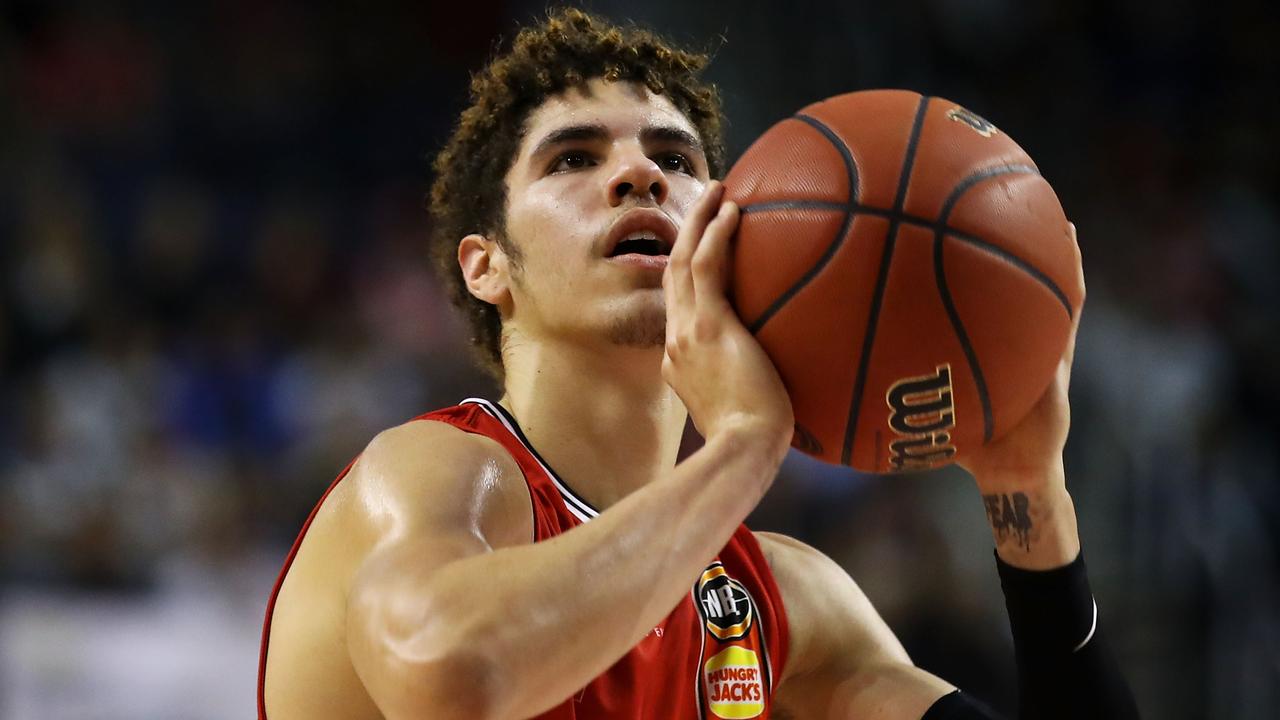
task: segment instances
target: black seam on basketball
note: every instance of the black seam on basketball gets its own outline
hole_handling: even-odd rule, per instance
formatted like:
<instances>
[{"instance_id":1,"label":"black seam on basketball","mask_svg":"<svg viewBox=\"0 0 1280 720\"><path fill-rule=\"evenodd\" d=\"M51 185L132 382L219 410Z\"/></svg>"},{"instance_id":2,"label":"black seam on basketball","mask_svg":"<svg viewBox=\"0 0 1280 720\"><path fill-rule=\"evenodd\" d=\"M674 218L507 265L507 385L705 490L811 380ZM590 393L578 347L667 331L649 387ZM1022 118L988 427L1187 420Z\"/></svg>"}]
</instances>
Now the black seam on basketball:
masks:
<instances>
[{"instance_id":1,"label":"black seam on basketball","mask_svg":"<svg viewBox=\"0 0 1280 720\"><path fill-rule=\"evenodd\" d=\"M1009 164L989 167L975 172L961 180L953 189L951 193L944 202L939 214L939 222L945 223L954 206L961 196L979 182L994 177L1007 174L1030 174L1039 175L1038 169L1033 166L1025 164Z\"/></svg>"},{"instance_id":2,"label":"black seam on basketball","mask_svg":"<svg viewBox=\"0 0 1280 720\"><path fill-rule=\"evenodd\" d=\"M796 119L812 127L825 137L838 151L844 163L850 192L850 199L848 205L844 207L845 214L840 229L817 262L798 280L777 298L747 327L752 334L758 333L768 321L825 267L843 243L851 228L854 216L853 206L858 201L858 174L856 164L848 147L831 129L816 119L803 115L795 115Z\"/></svg>"},{"instance_id":3,"label":"black seam on basketball","mask_svg":"<svg viewBox=\"0 0 1280 720\"><path fill-rule=\"evenodd\" d=\"M955 187L942 206L935 228L935 233L945 233L986 250L1006 260L1031 276L1051 291L1060 300L1070 319L1074 314L1069 301L1062 289L1040 270L1025 260L994 244L979 237L948 226L950 214L964 193L980 182L998 176L1008 174L1030 174L1039 175L1039 171L1033 166L1022 164L1016 164L986 168L967 177Z\"/></svg>"},{"instance_id":4,"label":"black seam on basketball","mask_svg":"<svg viewBox=\"0 0 1280 720\"><path fill-rule=\"evenodd\" d=\"M902 212L919 141L930 97L921 97L909 136L893 210L894 216L890 221L877 278L855 382L854 392L849 411L841 458L842 464L849 465L858 416L865 387L866 377L872 348L898 229Z\"/></svg>"},{"instance_id":5,"label":"black seam on basketball","mask_svg":"<svg viewBox=\"0 0 1280 720\"><path fill-rule=\"evenodd\" d=\"M943 257L944 238L949 229L947 225L950 214L962 196L981 181L1006 174L1039 174L1034 167L1027 165L1006 165L983 169L961 180L953 189L944 202L939 214L933 248L935 276L936 285L945 309L969 366L979 398L983 419L983 444L990 442L994 427L993 412L988 388L977 355L953 300L946 282Z\"/></svg>"},{"instance_id":6,"label":"black seam on basketball","mask_svg":"<svg viewBox=\"0 0 1280 720\"><path fill-rule=\"evenodd\" d=\"M943 256L944 240L948 236L983 249L1011 263L1048 288L1058 299L1071 319L1073 314L1069 301L1061 289L1042 272L1029 263L998 246L975 236L948 227L949 216L963 194L983 180L1008 174L1040 174L1033 166L1019 164L987 168L964 179L950 193L939 214L934 245L936 283L954 330L969 363L982 408L984 427L984 444L990 442L994 428L993 414L988 390L981 366L946 284Z\"/></svg>"},{"instance_id":7,"label":"black seam on basketball","mask_svg":"<svg viewBox=\"0 0 1280 720\"><path fill-rule=\"evenodd\" d=\"M933 247L935 279L945 309L968 362L978 392L983 418L983 444L989 442L993 433L993 415L987 385L975 352L954 303L946 282L943 257L944 241L945 234L940 230L936 233Z\"/></svg>"},{"instance_id":8,"label":"black seam on basketball","mask_svg":"<svg viewBox=\"0 0 1280 720\"><path fill-rule=\"evenodd\" d=\"M968 243L992 254L1008 262L1026 273L1046 287L1058 300L1071 320L1075 316L1069 300L1064 291L1048 276L1025 260L996 245L977 236L958 231L953 228L945 228L946 235L960 241Z\"/></svg>"},{"instance_id":9,"label":"black seam on basketball","mask_svg":"<svg viewBox=\"0 0 1280 720\"><path fill-rule=\"evenodd\" d=\"M818 200L788 200L782 201L764 202L740 207L740 213L746 214L784 210L805 210L810 209L848 212L850 208L849 204Z\"/></svg>"},{"instance_id":10,"label":"black seam on basketball","mask_svg":"<svg viewBox=\"0 0 1280 720\"><path fill-rule=\"evenodd\" d=\"M903 213L897 213L893 210L857 203L845 204L829 201L812 199L814 200L786 200L762 202L739 207L742 214L763 213L788 210L816 210L847 211L856 216L862 214L889 219L896 219L900 222L932 229L937 225L936 221Z\"/></svg>"}]
</instances>

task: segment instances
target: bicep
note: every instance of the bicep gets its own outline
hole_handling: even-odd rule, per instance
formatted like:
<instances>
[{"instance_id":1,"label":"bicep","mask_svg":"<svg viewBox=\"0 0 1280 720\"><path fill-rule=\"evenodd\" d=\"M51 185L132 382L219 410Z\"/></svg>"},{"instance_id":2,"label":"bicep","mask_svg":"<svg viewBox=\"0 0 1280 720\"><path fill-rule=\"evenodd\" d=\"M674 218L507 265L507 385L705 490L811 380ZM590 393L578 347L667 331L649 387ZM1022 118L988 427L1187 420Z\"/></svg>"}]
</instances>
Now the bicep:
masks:
<instances>
[{"instance_id":1,"label":"bicep","mask_svg":"<svg viewBox=\"0 0 1280 720\"><path fill-rule=\"evenodd\" d=\"M838 719L869 717L918 720L936 700L954 689L951 685L914 666L900 642L851 577L830 558L799 541L784 536L759 533L781 591L791 631L792 647L776 701L785 716Z\"/></svg>"},{"instance_id":2,"label":"bicep","mask_svg":"<svg viewBox=\"0 0 1280 720\"><path fill-rule=\"evenodd\" d=\"M456 630L440 620L438 588L442 576L465 568L465 560L492 552L494 548L528 540L533 532L527 494L518 468L473 438L458 436L456 430L424 427L387 439L375 440L358 465L358 502L369 522L377 527L376 540L355 568L347 591L346 642L352 665L375 703L390 717L393 709L419 708L441 689L431 687L442 649L453 647L447 636Z\"/></svg>"},{"instance_id":3,"label":"bicep","mask_svg":"<svg viewBox=\"0 0 1280 720\"><path fill-rule=\"evenodd\" d=\"M457 654L445 652L456 645L448 641L449 634L458 631L443 620L434 586L436 577L457 563L489 551L486 542L468 533L439 532L434 534L408 535L371 553L357 572L348 595L346 618L346 646L354 670L371 698L386 717L411 717L431 707L440 708L440 698L459 698L455 688L462 683L450 679L459 666Z\"/></svg>"},{"instance_id":4,"label":"bicep","mask_svg":"<svg viewBox=\"0 0 1280 720\"><path fill-rule=\"evenodd\" d=\"M491 550L486 542L470 533L442 531L430 534L412 534L382 546L367 556L353 579L347 602L347 644L354 665L362 678L385 670L392 664L390 654L415 654L405 645L440 629L433 627L432 599L429 592L435 575L453 563Z\"/></svg>"}]
</instances>

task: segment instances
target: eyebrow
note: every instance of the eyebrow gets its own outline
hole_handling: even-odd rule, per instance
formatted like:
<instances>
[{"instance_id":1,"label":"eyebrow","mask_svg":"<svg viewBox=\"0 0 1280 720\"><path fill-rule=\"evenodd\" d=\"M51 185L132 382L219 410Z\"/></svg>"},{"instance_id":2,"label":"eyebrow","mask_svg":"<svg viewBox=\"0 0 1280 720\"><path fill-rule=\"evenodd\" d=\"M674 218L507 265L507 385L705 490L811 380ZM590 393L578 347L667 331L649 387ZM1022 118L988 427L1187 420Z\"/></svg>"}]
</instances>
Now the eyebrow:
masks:
<instances>
[{"instance_id":1,"label":"eyebrow","mask_svg":"<svg viewBox=\"0 0 1280 720\"><path fill-rule=\"evenodd\" d=\"M684 145L691 149L701 153L703 149L701 142L691 133L681 128L673 126L652 126L644 129L641 134L642 141L649 142L666 142Z\"/></svg>"},{"instance_id":2,"label":"eyebrow","mask_svg":"<svg viewBox=\"0 0 1280 720\"><path fill-rule=\"evenodd\" d=\"M531 157L537 157L553 147L567 142L588 141L604 141L609 139L610 133L603 124L590 123L565 126L552 131L538 141L531 153ZM702 144L695 135L679 127L661 125L663 126L649 126L643 129L640 134L642 142L664 142L681 144L699 153L703 152Z\"/></svg>"}]
</instances>

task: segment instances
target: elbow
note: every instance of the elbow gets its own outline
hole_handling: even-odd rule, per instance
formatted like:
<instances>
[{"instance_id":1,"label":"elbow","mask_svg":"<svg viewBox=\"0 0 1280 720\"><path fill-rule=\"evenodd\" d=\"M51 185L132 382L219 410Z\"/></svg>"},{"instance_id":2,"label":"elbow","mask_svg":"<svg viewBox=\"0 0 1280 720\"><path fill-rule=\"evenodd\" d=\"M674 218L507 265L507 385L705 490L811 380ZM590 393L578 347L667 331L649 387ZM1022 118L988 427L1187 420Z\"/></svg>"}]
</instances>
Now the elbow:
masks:
<instances>
[{"instance_id":1,"label":"elbow","mask_svg":"<svg viewBox=\"0 0 1280 720\"><path fill-rule=\"evenodd\" d=\"M472 651L444 652L438 657L426 662L413 662L407 678L409 687L405 688L403 702L392 708L387 708L384 714L389 719L417 720L424 717L438 718L442 720L503 720L498 710L498 694L494 687L495 669L492 662L481 653Z\"/></svg>"},{"instance_id":2,"label":"elbow","mask_svg":"<svg viewBox=\"0 0 1280 720\"><path fill-rule=\"evenodd\" d=\"M427 717L443 720L504 720L499 705L500 692L496 687L497 672L494 663L481 652L465 649L452 650L437 648L426 658L414 654L408 655L398 652L393 643L383 643L381 657L373 668L374 672L361 674L367 690L387 720L416 720Z\"/></svg>"},{"instance_id":3,"label":"elbow","mask_svg":"<svg viewBox=\"0 0 1280 720\"><path fill-rule=\"evenodd\" d=\"M353 618L358 621L349 626L348 647L358 675L378 708L388 720L415 720L426 717L448 720L504 720L500 668L482 639L462 630L468 623L442 612L412 613L413 619L391 610L378 602L376 607L366 607Z\"/></svg>"}]
</instances>

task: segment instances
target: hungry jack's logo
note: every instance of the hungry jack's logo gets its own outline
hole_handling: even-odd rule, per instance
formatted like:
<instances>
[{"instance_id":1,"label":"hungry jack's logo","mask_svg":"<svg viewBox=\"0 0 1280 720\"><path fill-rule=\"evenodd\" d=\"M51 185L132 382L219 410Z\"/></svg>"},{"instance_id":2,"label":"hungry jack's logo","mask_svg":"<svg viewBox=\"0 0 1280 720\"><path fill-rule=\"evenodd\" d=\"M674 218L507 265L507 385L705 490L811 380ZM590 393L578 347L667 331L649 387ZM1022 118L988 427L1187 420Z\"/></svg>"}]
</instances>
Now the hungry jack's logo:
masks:
<instances>
[{"instance_id":1,"label":"hungry jack's logo","mask_svg":"<svg viewBox=\"0 0 1280 720\"><path fill-rule=\"evenodd\" d=\"M738 645L731 645L707 660L704 666L704 676L708 708L715 717L730 719L755 718L762 714L765 708L764 696L765 692L761 664L756 652Z\"/></svg>"}]
</instances>

